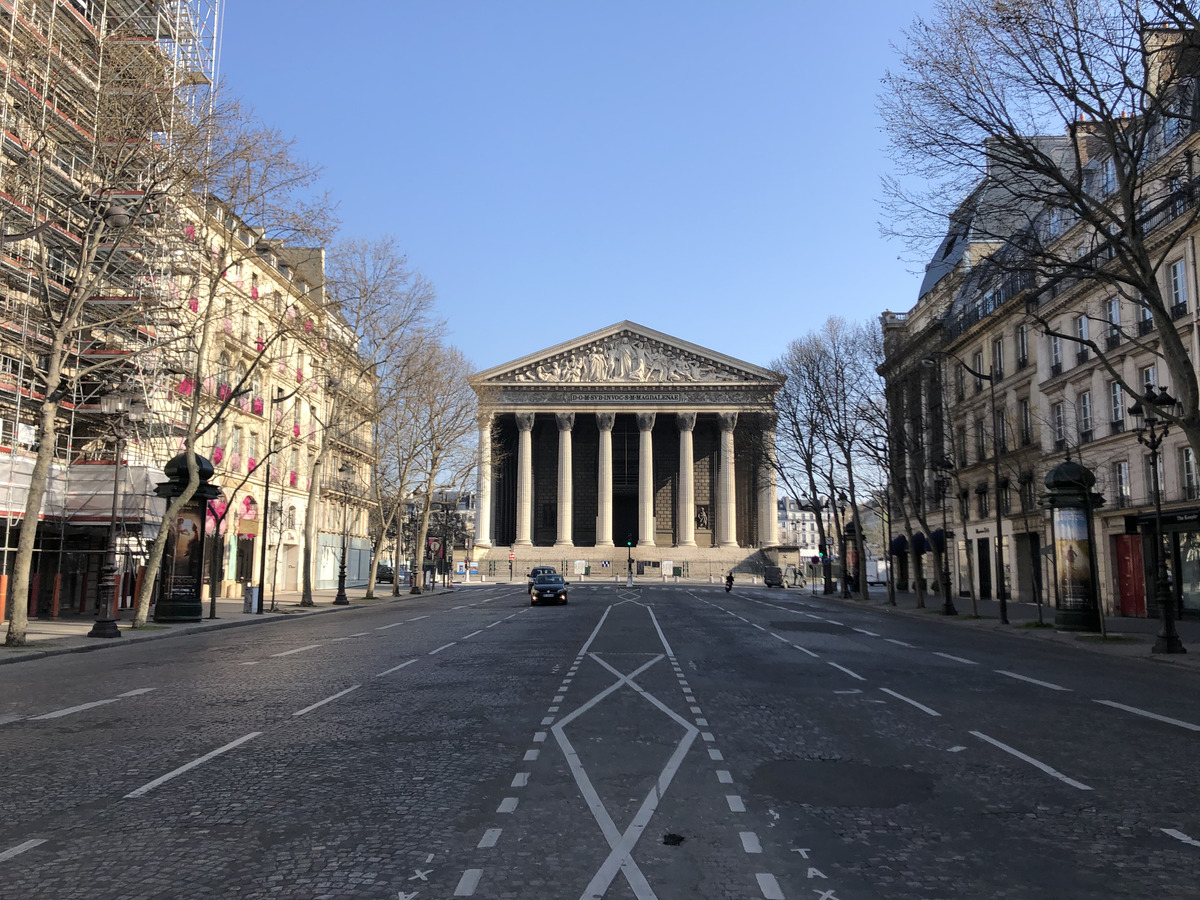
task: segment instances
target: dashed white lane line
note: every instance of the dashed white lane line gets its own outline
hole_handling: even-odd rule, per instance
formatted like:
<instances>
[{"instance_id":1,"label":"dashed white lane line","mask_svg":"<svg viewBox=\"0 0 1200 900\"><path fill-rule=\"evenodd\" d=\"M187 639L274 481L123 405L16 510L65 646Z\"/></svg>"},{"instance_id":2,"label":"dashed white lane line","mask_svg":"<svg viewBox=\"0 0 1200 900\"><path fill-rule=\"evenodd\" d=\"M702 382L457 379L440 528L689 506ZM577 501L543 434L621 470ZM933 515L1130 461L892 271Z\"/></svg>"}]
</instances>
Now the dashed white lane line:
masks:
<instances>
[{"instance_id":1,"label":"dashed white lane line","mask_svg":"<svg viewBox=\"0 0 1200 900\"><path fill-rule=\"evenodd\" d=\"M510 786L514 788L524 787L528 785L530 774L531 773L523 772L515 775Z\"/></svg>"},{"instance_id":2,"label":"dashed white lane line","mask_svg":"<svg viewBox=\"0 0 1200 900\"><path fill-rule=\"evenodd\" d=\"M759 624L755 623L752 623L755 628L763 631L767 630L764 627Z\"/></svg>"},{"instance_id":3,"label":"dashed white lane line","mask_svg":"<svg viewBox=\"0 0 1200 900\"><path fill-rule=\"evenodd\" d=\"M518 798L514 797L505 797L501 802L496 811L498 813L511 813L515 811L518 805Z\"/></svg>"},{"instance_id":4,"label":"dashed white lane line","mask_svg":"<svg viewBox=\"0 0 1200 900\"><path fill-rule=\"evenodd\" d=\"M933 717L940 717L940 713L921 703L892 690L887 688L880 688L881 691L902 701L907 703Z\"/></svg>"},{"instance_id":5,"label":"dashed white lane line","mask_svg":"<svg viewBox=\"0 0 1200 900\"><path fill-rule=\"evenodd\" d=\"M526 761L533 761L537 759L540 751L536 749L527 750L523 758L525 762Z\"/></svg>"},{"instance_id":6,"label":"dashed white lane line","mask_svg":"<svg viewBox=\"0 0 1200 900\"><path fill-rule=\"evenodd\" d=\"M8 860L40 845L47 842L45 839L31 839L26 841L0 853L0 862Z\"/></svg>"},{"instance_id":7,"label":"dashed white lane line","mask_svg":"<svg viewBox=\"0 0 1200 900\"><path fill-rule=\"evenodd\" d=\"M795 649L799 650L814 658L819 658L819 655L812 651L804 647L794 644L790 645Z\"/></svg>"},{"instance_id":8,"label":"dashed white lane line","mask_svg":"<svg viewBox=\"0 0 1200 900\"><path fill-rule=\"evenodd\" d=\"M720 750L716 749L709 749L710 760L715 761L723 761L724 758Z\"/></svg>"},{"instance_id":9,"label":"dashed white lane line","mask_svg":"<svg viewBox=\"0 0 1200 900\"><path fill-rule=\"evenodd\" d=\"M782 642L787 643L791 643L788 639L774 632L769 632L771 636Z\"/></svg>"},{"instance_id":10,"label":"dashed white lane line","mask_svg":"<svg viewBox=\"0 0 1200 900\"><path fill-rule=\"evenodd\" d=\"M300 710L293 713L293 717L301 716L354 691L361 687L360 683L353 686L328 697Z\"/></svg>"},{"instance_id":11,"label":"dashed white lane line","mask_svg":"<svg viewBox=\"0 0 1200 900\"><path fill-rule=\"evenodd\" d=\"M996 672L1011 678L1038 685L1050 689L1058 691L1070 691L1071 689L1052 683L1036 679L1013 672L1005 670L993 670Z\"/></svg>"},{"instance_id":12,"label":"dashed white lane line","mask_svg":"<svg viewBox=\"0 0 1200 900\"><path fill-rule=\"evenodd\" d=\"M155 690L153 687L134 690L121 694L116 697L87 703L68 708L58 710L31 718L30 721L54 719L101 706L114 703L123 698L141 695Z\"/></svg>"},{"instance_id":13,"label":"dashed white lane line","mask_svg":"<svg viewBox=\"0 0 1200 900\"><path fill-rule=\"evenodd\" d=\"M867 680L862 676L843 666L831 661L827 661L829 665L838 669L856 679L862 681Z\"/></svg>"},{"instance_id":14,"label":"dashed white lane line","mask_svg":"<svg viewBox=\"0 0 1200 900\"><path fill-rule=\"evenodd\" d=\"M411 622L421 620L431 617L428 615L422 615L411 618L405 621Z\"/></svg>"},{"instance_id":15,"label":"dashed white lane line","mask_svg":"<svg viewBox=\"0 0 1200 900\"><path fill-rule=\"evenodd\" d=\"M1091 791L1092 788L1064 775L1048 765L1037 760L1013 748L978 731L971 731L970 734L1032 765L1064 783L1083 791Z\"/></svg>"},{"instance_id":16,"label":"dashed white lane line","mask_svg":"<svg viewBox=\"0 0 1200 900\"><path fill-rule=\"evenodd\" d=\"M545 742L547 734L546 732L538 732L533 735L533 742L538 743Z\"/></svg>"},{"instance_id":17,"label":"dashed white lane line","mask_svg":"<svg viewBox=\"0 0 1200 900\"><path fill-rule=\"evenodd\" d=\"M434 655L452 646L456 645L457 641L452 641L433 650L426 655Z\"/></svg>"},{"instance_id":18,"label":"dashed white lane line","mask_svg":"<svg viewBox=\"0 0 1200 900\"><path fill-rule=\"evenodd\" d=\"M385 676L415 663L418 660L414 658L377 674L376 678Z\"/></svg>"},{"instance_id":19,"label":"dashed white lane line","mask_svg":"<svg viewBox=\"0 0 1200 900\"><path fill-rule=\"evenodd\" d=\"M454 897L466 897L473 896L482 876L482 869L467 869L463 874L454 892ZM404 894L404 896L416 896Z\"/></svg>"},{"instance_id":20,"label":"dashed white lane line","mask_svg":"<svg viewBox=\"0 0 1200 900\"><path fill-rule=\"evenodd\" d=\"M369 632L358 632L360 633L355 633L348 636L350 637L356 637L365 636L369 635Z\"/></svg>"},{"instance_id":21,"label":"dashed white lane line","mask_svg":"<svg viewBox=\"0 0 1200 900\"><path fill-rule=\"evenodd\" d=\"M1161 831L1170 836L1188 845L1196 847L1200 847L1200 841L1192 838L1186 834L1176 829L1162 828ZM4 858L2 855L0 859Z\"/></svg>"},{"instance_id":22,"label":"dashed white lane line","mask_svg":"<svg viewBox=\"0 0 1200 900\"><path fill-rule=\"evenodd\" d=\"M934 655L953 661L969 665L978 665L978 663L974 661L942 652L936 651L932 651Z\"/></svg>"},{"instance_id":23,"label":"dashed white lane line","mask_svg":"<svg viewBox=\"0 0 1200 900\"><path fill-rule=\"evenodd\" d=\"M757 854L762 853L762 849L761 844L757 836L754 832L740 832L739 835L742 843L743 849L746 853Z\"/></svg>"},{"instance_id":24,"label":"dashed white lane line","mask_svg":"<svg viewBox=\"0 0 1200 900\"><path fill-rule=\"evenodd\" d=\"M490 628L495 627L500 624L502 624L503 620L499 620L497 621L492 623L486 626L486 628Z\"/></svg>"},{"instance_id":25,"label":"dashed white lane line","mask_svg":"<svg viewBox=\"0 0 1200 900\"><path fill-rule=\"evenodd\" d=\"M1200 732L1200 725L1195 724L1154 713L1149 711L1108 700L1094 700L1094 702L1142 716L1193 731Z\"/></svg>"},{"instance_id":26,"label":"dashed white lane line","mask_svg":"<svg viewBox=\"0 0 1200 900\"><path fill-rule=\"evenodd\" d=\"M869 636L875 637L879 637L879 634L868 630L856 627L852 627L853 631Z\"/></svg>"},{"instance_id":27,"label":"dashed white lane line","mask_svg":"<svg viewBox=\"0 0 1200 900\"><path fill-rule=\"evenodd\" d=\"M883 639L886 641L903 647L915 649L915 646L909 643L897 639L889 638Z\"/></svg>"},{"instance_id":28,"label":"dashed white lane line","mask_svg":"<svg viewBox=\"0 0 1200 900\"><path fill-rule=\"evenodd\" d=\"M740 813L745 811L745 806L741 797L737 795L726 795L727 804L731 812Z\"/></svg>"},{"instance_id":29,"label":"dashed white lane line","mask_svg":"<svg viewBox=\"0 0 1200 900\"><path fill-rule=\"evenodd\" d=\"M375 630L385 630L399 626L408 623L406 622L412 620L404 620L376 627Z\"/></svg>"},{"instance_id":30,"label":"dashed white lane line","mask_svg":"<svg viewBox=\"0 0 1200 900\"><path fill-rule=\"evenodd\" d=\"M502 832L502 828L488 828L485 832L476 848L487 848L494 847L497 843Z\"/></svg>"},{"instance_id":31,"label":"dashed white lane line","mask_svg":"<svg viewBox=\"0 0 1200 900\"><path fill-rule=\"evenodd\" d=\"M282 657L302 652L320 647L322 644L314 644L270 655L273 658Z\"/></svg>"},{"instance_id":32,"label":"dashed white lane line","mask_svg":"<svg viewBox=\"0 0 1200 900\"><path fill-rule=\"evenodd\" d=\"M757 873L755 877L758 883L763 896L764 900L785 900L785 897L775 877L768 873Z\"/></svg>"},{"instance_id":33,"label":"dashed white lane line","mask_svg":"<svg viewBox=\"0 0 1200 900\"><path fill-rule=\"evenodd\" d=\"M732 774L727 770L717 770L716 774L719 783L726 784L733 784Z\"/></svg>"},{"instance_id":34,"label":"dashed white lane line","mask_svg":"<svg viewBox=\"0 0 1200 900\"><path fill-rule=\"evenodd\" d=\"M473 632L467 635L459 640L465 640L475 636L482 633L482 629Z\"/></svg>"},{"instance_id":35,"label":"dashed white lane line","mask_svg":"<svg viewBox=\"0 0 1200 900\"><path fill-rule=\"evenodd\" d=\"M462 605L458 606L455 606L450 609L454 610L457 610L465 608L467 608L467 605Z\"/></svg>"},{"instance_id":36,"label":"dashed white lane line","mask_svg":"<svg viewBox=\"0 0 1200 900\"><path fill-rule=\"evenodd\" d=\"M216 757L227 752L256 737L261 736L262 732L255 731L243 736L192 761L160 777L155 779L125 795L126 799L141 797L160 785Z\"/></svg>"}]
</instances>

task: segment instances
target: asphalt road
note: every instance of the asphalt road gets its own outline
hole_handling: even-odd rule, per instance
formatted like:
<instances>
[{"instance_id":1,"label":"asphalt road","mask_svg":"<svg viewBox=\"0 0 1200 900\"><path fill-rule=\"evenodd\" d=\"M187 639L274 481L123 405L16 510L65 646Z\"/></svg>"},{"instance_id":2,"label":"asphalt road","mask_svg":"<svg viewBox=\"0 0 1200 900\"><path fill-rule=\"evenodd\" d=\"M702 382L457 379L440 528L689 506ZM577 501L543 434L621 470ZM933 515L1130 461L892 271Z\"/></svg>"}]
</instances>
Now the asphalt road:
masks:
<instances>
[{"instance_id":1,"label":"asphalt road","mask_svg":"<svg viewBox=\"0 0 1200 900\"><path fill-rule=\"evenodd\" d=\"M0 898L451 898L776 898L830 900L861 898L1195 898L1200 896L1200 677L1196 673L860 609L790 591L719 587L579 585L567 607L531 608L519 587L476 586L373 608L193 635L4 667L0 716Z\"/></svg>"}]
</instances>

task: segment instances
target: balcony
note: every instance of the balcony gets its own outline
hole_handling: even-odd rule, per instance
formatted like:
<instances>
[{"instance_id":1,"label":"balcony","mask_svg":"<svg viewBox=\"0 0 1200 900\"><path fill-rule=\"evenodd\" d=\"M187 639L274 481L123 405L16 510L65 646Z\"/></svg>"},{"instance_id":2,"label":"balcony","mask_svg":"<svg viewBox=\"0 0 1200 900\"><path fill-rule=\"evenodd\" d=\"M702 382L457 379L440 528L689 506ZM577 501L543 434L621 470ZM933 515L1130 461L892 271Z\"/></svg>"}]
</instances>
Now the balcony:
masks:
<instances>
[{"instance_id":1,"label":"balcony","mask_svg":"<svg viewBox=\"0 0 1200 900\"><path fill-rule=\"evenodd\" d=\"M1081 365L1086 362L1087 362L1090 356L1089 349L1085 348L1080 350L1076 353L1076 365Z\"/></svg>"},{"instance_id":2,"label":"balcony","mask_svg":"<svg viewBox=\"0 0 1200 900\"><path fill-rule=\"evenodd\" d=\"M1125 430L1125 424L1123 419L1115 420L1110 423L1110 435L1117 435L1122 434Z\"/></svg>"},{"instance_id":3,"label":"balcony","mask_svg":"<svg viewBox=\"0 0 1200 900\"><path fill-rule=\"evenodd\" d=\"M1090 428L1080 430L1079 435L1079 439L1081 444L1091 443L1093 439L1093 430Z\"/></svg>"},{"instance_id":4,"label":"balcony","mask_svg":"<svg viewBox=\"0 0 1200 900\"><path fill-rule=\"evenodd\" d=\"M1065 438L1059 438L1054 441L1054 450L1057 452L1063 452L1066 448L1066 442Z\"/></svg>"},{"instance_id":5,"label":"balcony","mask_svg":"<svg viewBox=\"0 0 1200 900\"><path fill-rule=\"evenodd\" d=\"M1110 333L1106 338L1106 350L1114 350L1119 347L1122 342L1120 334L1116 333Z\"/></svg>"},{"instance_id":6,"label":"balcony","mask_svg":"<svg viewBox=\"0 0 1200 900\"><path fill-rule=\"evenodd\" d=\"M1187 315L1188 310L1186 302L1181 302L1172 306L1170 311L1172 319L1177 320L1182 318Z\"/></svg>"},{"instance_id":7,"label":"balcony","mask_svg":"<svg viewBox=\"0 0 1200 900\"><path fill-rule=\"evenodd\" d=\"M1017 369L1021 370L1027 367L1029 361L1027 356L1024 355L1017 358Z\"/></svg>"},{"instance_id":8,"label":"balcony","mask_svg":"<svg viewBox=\"0 0 1200 900\"><path fill-rule=\"evenodd\" d=\"M1152 317L1139 320L1138 325L1138 332L1139 336L1146 336L1154 330L1154 323Z\"/></svg>"},{"instance_id":9,"label":"balcony","mask_svg":"<svg viewBox=\"0 0 1200 900\"><path fill-rule=\"evenodd\" d=\"M1057 376L1062 374L1063 368L1061 362L1051 364L1051 377Z\"/></svg>"}]
</instances>

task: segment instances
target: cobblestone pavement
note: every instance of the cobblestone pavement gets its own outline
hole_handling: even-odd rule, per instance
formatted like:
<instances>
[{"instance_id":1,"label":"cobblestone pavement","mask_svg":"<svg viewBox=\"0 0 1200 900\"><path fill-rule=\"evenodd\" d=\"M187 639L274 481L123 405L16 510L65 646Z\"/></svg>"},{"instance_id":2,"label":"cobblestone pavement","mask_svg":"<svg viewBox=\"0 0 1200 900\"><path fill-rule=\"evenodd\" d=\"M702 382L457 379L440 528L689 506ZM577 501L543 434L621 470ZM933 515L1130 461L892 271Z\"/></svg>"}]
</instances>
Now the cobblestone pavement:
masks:
<instances>
[{"instance_id":1,"label":"cobblestone pavement","mask_svg":"<svg viewBox=\"0 0 1200 900\"><path fill-rule=\"evenodd\" d=\"M680 898L913 898L1195 898L1200 851L1195 765L1200 729L1200 674L1095 654L765 588L658 585L633 588L579 584L568 607L532 608L520 587L488 585L274 625L206 632L6 666L0 705L0 751L5 761L0 806L0 896L30 898L451 898Z\"/></svg>"}]
</instances>

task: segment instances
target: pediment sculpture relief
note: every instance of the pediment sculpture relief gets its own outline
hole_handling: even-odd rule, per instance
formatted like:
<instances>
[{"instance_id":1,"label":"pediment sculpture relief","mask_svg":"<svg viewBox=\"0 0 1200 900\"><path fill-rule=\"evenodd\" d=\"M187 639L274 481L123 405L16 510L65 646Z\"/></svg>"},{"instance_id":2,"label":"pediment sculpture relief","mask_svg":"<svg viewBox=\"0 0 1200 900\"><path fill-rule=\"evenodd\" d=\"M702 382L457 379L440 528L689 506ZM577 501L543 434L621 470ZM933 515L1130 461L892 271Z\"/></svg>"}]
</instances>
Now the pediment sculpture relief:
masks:
<instances>
[{"instance_id":1,"label":"pediment sculpture relief","mask_svg":"<svg viewBox=\"0 0 1200 900\"><path fill-rule=\"evenodd\" d=\"M661 345L643 338L620 335L526 368L514 375L517 382L564 383L654 383L733 382L741 380L733 373L722 369L699 357L668 349Z\"/></svg>"}]
</instances>

